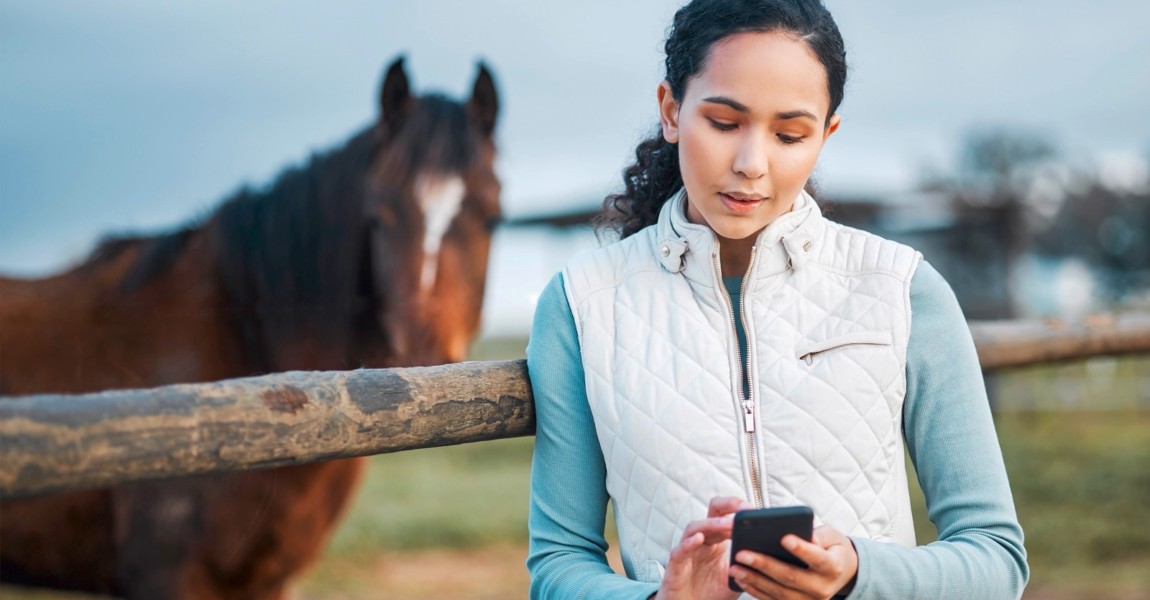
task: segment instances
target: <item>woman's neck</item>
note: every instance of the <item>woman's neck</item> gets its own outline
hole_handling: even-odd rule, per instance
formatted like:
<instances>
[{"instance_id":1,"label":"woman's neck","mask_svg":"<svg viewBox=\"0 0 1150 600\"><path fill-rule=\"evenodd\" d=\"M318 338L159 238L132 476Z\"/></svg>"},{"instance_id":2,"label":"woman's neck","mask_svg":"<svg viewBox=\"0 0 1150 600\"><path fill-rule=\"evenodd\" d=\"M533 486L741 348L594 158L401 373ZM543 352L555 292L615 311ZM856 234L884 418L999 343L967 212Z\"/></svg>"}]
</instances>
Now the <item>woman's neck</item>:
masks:
<instances>
[{"instance_id":1,"label":"woman's neck","mask_svg":"<svg viewBox=\"0 0 1150 600\"><path fill-rule=\"evenodd\" d=\"M757 234L741 239L728 239L719 237L721 276L744 276L748 270L752 250L757 239Z\"/></svg>"}]
</instances>

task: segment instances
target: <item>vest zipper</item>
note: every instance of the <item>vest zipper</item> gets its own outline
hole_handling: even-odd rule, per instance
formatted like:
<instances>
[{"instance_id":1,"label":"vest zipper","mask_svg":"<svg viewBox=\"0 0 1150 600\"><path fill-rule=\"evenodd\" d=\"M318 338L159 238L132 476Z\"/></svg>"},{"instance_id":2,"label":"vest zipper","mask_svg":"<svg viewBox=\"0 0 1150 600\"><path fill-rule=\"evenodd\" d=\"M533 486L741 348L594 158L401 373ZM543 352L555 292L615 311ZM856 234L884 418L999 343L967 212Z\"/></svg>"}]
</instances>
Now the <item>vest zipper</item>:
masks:
<instances>
[{"instance_id":1,"label":"vest zipper","mask_svg":"<svg viewBox=\"0 0 1150 600\"><path fill-rule=\"evenodd\" d=\"M754 386L750 377L751 349L748 339L747 355L736 383L736 395L741 407L747 442L747 450L755 507L764 507L762 487L758 467L757 446L755 440L756 420ZM717 251L712 254L718 286L727 305L731 329L737 349L738 343L737 327L735 320L733 303L722 281L719 253ZM752 247L747 269L742 279L740 291L741 299L740 313L743 317L744 328L747 328L746 293L749 277L754 264L757 246ZM744 375L747 382L747 393L745 397L742 391Z\"/></svg>"}]
</instances>

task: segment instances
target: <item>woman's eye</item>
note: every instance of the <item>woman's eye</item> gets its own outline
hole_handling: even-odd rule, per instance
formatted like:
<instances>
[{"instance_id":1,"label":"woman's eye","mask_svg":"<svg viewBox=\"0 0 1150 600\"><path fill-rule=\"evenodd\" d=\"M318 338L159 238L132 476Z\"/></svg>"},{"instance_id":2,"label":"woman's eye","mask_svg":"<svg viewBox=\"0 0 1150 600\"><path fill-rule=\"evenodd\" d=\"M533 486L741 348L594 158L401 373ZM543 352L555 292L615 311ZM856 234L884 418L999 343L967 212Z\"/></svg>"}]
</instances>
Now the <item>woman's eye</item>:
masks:
<instances>
[{"instance_id":1,"label":"woman's eye","mask_svg":"<svg viewBox=\"0 0 1150 600\"><path fill-rule=\"evenodd\" d=\"M778 139L785 144L795 144L803 142L804 138L803 136L792 136L780 133L781 134L777 134Z\"/></svg>"},{"instance_id":2,"label":"woman's eye","mask_svg":"<svg viewBox=\"0 0 1150 600\"><path fill-rule=\"evenodd\" d=\"M712 118L708 118L708 120L714 128L723 131L729 131L735 129L738 125L735 123L730 123L717 120Z\"/></svg>"}]
</instances>

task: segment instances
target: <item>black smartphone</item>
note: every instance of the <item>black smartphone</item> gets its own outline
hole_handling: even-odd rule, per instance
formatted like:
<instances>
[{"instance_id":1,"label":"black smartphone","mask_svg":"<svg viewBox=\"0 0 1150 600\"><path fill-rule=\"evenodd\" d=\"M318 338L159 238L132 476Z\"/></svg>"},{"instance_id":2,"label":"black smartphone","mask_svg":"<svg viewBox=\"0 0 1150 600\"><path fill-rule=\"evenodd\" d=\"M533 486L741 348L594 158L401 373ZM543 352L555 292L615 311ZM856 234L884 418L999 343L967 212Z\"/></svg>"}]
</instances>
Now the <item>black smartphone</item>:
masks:
<instances>
[{"instance_id":1,"label":"black smartphone","mask_svg":"<svg viewBox=\"0 0 1150 600\"><path fill-rule=\"evenodd\" d=\"M739 511L735 513L732 533L730 562L734 565L736 554L744 549L771 556L787 563L805 568L806 564L781 546L781 539L788 534L793 534L808 541L812 539L813 524L813 511L808 506L793 506ZM733 578L729 578L729 586L732 591L743 591Z\"/></svg>"}]
</instances>

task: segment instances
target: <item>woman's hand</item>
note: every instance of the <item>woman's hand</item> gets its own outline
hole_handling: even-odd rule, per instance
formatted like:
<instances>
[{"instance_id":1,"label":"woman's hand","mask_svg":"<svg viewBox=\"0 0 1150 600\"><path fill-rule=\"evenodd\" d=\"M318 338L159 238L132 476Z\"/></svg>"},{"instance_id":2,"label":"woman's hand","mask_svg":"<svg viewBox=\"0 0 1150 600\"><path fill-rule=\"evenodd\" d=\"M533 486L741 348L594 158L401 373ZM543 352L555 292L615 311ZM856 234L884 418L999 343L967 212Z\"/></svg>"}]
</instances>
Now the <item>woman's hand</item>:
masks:
<instances>
[{"instance_id":1,"label":"woman's hand","mask_svg":"<svg viewBox=\"0 0 1150 600\"><path fill-rule=\"evenodd\" d=\"M821 526L814 531L812 543L793 535L786 535L782 541L783 546L808 565L808 570L793 566L771 557L749 551L742 551L734 558L738 564L730 567L731 574L746 592L757 598L765 600L829 599L845 587L858 573L858 555L852 543L840 532L828 526Z\"/></svg>"},{"instance_id":2,"label":"woman's hand","mask_svg":"<svg viewBox=\"0 0 1150 600\"><path fill-rule=\"evenodd\" d=\"M709 502L707 519L691 522L685 529L679 544L672 550L664 576L655 600L689 600L734 599L739 595L728 588L728 578L730 541L735 511L753 507L739 498L727 497L716 497Z\"/></svg>"}]
</instances>

